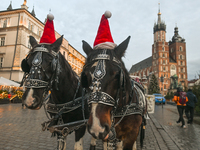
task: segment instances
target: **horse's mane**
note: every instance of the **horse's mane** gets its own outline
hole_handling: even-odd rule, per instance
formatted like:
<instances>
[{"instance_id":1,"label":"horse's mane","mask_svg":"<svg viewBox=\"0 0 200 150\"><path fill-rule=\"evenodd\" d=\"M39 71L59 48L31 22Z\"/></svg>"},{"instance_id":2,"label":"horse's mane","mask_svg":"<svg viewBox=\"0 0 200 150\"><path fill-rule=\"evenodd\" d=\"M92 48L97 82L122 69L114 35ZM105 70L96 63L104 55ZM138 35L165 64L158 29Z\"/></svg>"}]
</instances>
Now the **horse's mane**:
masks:
<instances>
[{"instance_id":1,"label":"horse's mane","mask_svg":"<svg viewBox=\"0 0 200 150\"><path fill-rule=\"evenodd\" d=\"M63 69L67 71L68 79L72 81L72 85L69 87L72 89L76 89L77 88L78 76L74 70L72 68L68 62L60 52L59 51L59 56L60 60L58 61L60 61L60 65L64 67Z\"/></svg>"}]
</instances>

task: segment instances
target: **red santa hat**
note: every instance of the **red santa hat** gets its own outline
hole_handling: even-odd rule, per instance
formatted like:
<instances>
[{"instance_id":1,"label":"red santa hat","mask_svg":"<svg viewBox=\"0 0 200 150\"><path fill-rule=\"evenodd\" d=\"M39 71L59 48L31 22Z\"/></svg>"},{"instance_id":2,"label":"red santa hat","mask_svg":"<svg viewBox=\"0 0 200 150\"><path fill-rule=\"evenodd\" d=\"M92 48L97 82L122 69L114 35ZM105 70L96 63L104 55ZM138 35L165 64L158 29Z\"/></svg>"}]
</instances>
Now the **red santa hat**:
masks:
<instances>
[{"instance_id":1,"label":"red santa hat","mask_svg":"<svg viewBox=\"0 0 200 150\"><path fill-rule=\"evenodd\" d=\"M114 49L117 45L114 43L111 33L108 20L107 18L110 18L112 14L111 13L110 11L106 11L102 16L100 24L98 30L97 35L94 42L93 49Z\"/></svg>"},{"instance_id":2,"label":"red santa hat","mask_svg":"<svg viewBox=\"0 0 200 150\"><path fill-rule=\"evenodd\" d=\"M47 16L47 20L44 28L43 34L40 40L40 43L52 44L53 43L56 41L54 27L53 21L54 17L52 14L48 14Z\"/></svg>"}]
</instances>

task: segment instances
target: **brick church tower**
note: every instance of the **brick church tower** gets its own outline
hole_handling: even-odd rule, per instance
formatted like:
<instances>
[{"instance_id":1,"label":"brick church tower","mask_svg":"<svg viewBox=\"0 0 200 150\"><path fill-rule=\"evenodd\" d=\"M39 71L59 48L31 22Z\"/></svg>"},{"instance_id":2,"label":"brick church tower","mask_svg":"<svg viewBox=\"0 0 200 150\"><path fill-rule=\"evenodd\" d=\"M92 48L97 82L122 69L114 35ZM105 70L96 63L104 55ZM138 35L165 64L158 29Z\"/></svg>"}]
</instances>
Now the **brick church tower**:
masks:
<instances>
[{"instance_id":1,"label":"brick church tower","mask_svg":"<svg viewBox=\"0 0 200 150\"><path fill-rule=\"evenodd\" d=\"M170 76L174 76L172 75L176 74L178 78L178 83L183 86L181 87L186 87L188 86L187 73L187 69L186 52L186 46L185 39L181 37L178 33L178 27L175 27L174 30L174 36L173 36L171 41L169 41L169 54L170 60L173 60L169 62L170 68Z\"/></svg>"},{"instance_id":2,"label":"brick church tower","mask_svg":"<svg viewBox=\"0 0 200 150\"><path fill-rule=\"evenodd\" d=\"M159 8L158 15L158 19L156 23L154 24L153 31L154 38L152 48L152 56L149 57L133 65L132 66L129 72L133 77L139 77L142 81L148 78L148 82L143 82L145 89L147 89L149 84L149 80L152 73L157 77L159 86L160 88L160 92L164 95L166 95L169 89L175 89L179 86L183 87L183 89L188 86L187 79L187 71L186 50L186 46L185 39L182 38L178 33L178 27L174 27L174 34L172 38L169 42L166 42L166 26L165 22L161 20L161 13ZM161 77L163 77L163 82L160 81Z\"/></svg>"},{"instance_id":3,"label":"brick church tower","mask_svg":"<svg viewBox=\"0 0 200 150\"><path fill-rule=\"evenodd\" d=\"M154 43L152 46L152 70L156 76L159 80L160 81L158 81L161 92L162 94L162 92L166 93L167 89L169 89L170 85L170 81L169 79L170 75L169 70L169 49L168 42L166 42L166 27L165 23L161 20L161 13L159 8L157 24L156 22L154 25L153 31L154 37ZM160 82L161 75L162 77L163 75L164 79L163 83Z\"/></svg>"}]
</instances>

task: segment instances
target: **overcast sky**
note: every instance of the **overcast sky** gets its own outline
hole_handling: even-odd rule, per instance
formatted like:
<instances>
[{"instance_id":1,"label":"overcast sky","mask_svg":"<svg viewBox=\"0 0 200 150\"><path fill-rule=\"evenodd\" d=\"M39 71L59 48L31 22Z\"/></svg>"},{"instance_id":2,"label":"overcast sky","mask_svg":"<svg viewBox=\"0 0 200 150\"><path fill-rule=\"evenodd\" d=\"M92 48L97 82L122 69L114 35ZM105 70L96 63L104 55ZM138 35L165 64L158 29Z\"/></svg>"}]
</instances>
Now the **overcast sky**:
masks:
<instances>
[{"instance_id":1,"label":"overcast sky","mask_svg":"<svg viewBox=\"0 0 200 150\"><path fill-rule=\"evenodd\" d=\"M43 22L51 8L51 12L54 16L54 25L55 29L59 34L63 34L65 39L82 54L86 56L82 49L82 40L87 41L92 47L97 32L102 14L107 10L111 11L112 16L109 21L111 31L114 42L118 45L130 35L131 37L130 43L125 55L124 61L127 69L130 70L131 66L147 58L152 55L153 33L153 27L155 22L157 22L158 6L160 2L161 18L166 23L166 37L167 43L174 36L174 27L177 25L179 31L179 35L186 39L187 62L188 70L188 79L194 79L196 74L200 72L200 49L199 45L200 41L200 0L194 0L191 1L187 0L55 0L27 0L28 10L31 12L34 6L36 17ZM20 8L24 1L25 0L12 0L12 5L13 9ZM8 0L1 0L0 11L6 10L10 3Z\"/></svg>"}]
</instances>

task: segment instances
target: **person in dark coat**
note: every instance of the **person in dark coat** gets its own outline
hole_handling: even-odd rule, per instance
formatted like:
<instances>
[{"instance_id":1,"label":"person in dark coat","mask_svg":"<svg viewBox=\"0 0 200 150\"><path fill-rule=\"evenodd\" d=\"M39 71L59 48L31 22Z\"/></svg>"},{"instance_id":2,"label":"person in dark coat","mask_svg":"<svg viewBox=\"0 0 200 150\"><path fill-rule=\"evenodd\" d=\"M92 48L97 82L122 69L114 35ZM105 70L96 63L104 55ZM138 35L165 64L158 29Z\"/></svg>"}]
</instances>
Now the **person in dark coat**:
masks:
<instances>
[{"instance_id":1,"label":"person in dark coat","mask_svg":"<svg viewBox=\"0 0 200 150\"><path fill-rule=\"evenodd\" d=\"M193 93L191 89L188 89L187 95L188 99L188 103L187 101L186 106L185 113L188 120L188 124L189 124L193 123L194 111L195 103L197 103L197 99L195 95Z\"/></svg>"}]
</instances>

